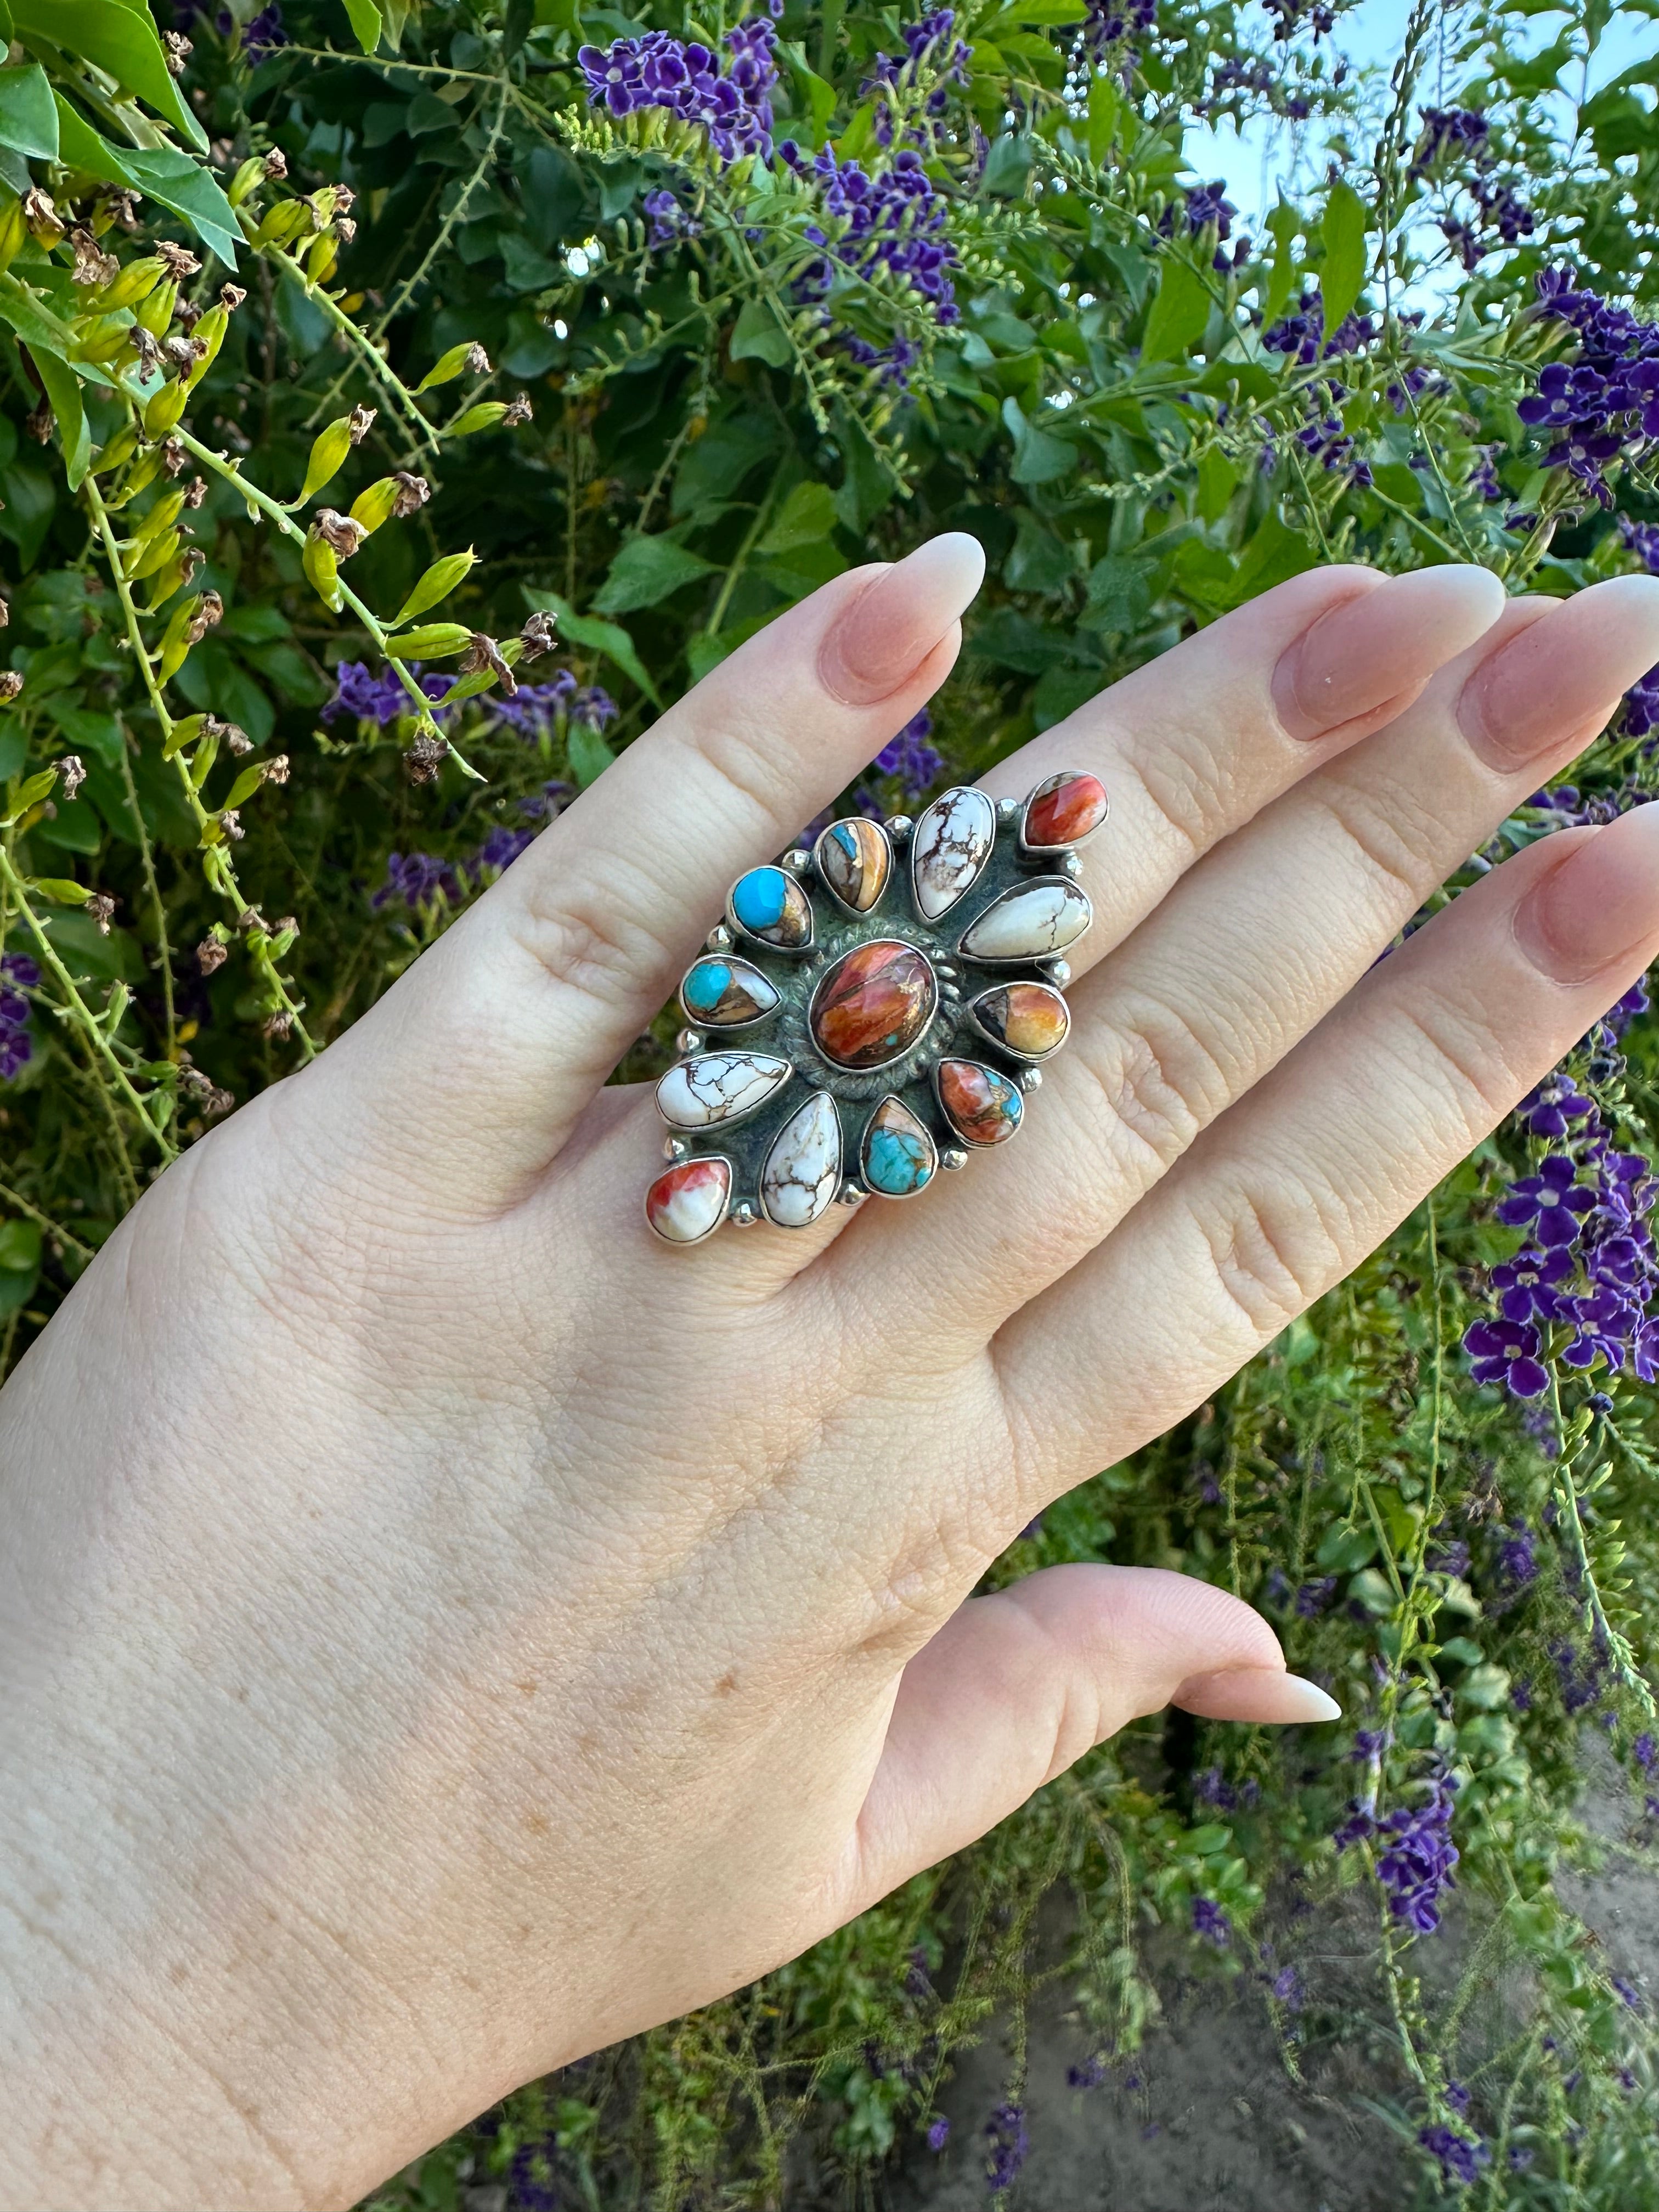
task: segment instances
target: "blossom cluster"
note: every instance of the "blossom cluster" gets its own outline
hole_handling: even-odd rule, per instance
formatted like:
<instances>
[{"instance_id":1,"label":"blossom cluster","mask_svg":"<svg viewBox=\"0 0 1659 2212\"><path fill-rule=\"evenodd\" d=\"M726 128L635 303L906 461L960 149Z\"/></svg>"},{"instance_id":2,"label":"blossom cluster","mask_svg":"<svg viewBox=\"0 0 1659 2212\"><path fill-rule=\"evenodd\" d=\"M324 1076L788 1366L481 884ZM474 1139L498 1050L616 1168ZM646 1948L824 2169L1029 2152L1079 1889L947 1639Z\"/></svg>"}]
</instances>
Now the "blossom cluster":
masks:
<instances>
[{"instance_id":1,"label":"blossom cluster","mask_svg":"<svg viewBox=\"0 0 1659 2212\"><path fill-rule=\"evenodd\" d=\"M0 1081L10 1082L33 1057L33 1041L28 1025L30 1006L25 993L40 984L40 971L36 963L26 954L9 953L0 957Z\"/></svg>"},{"instance_id":2,"label":"blossom cluster","mask_svg":"<svg viewBox=\"0 0 1659 2212\"><path fill-rule=\"evenodd\" d=\"M902 101L927 69L938 71L938 79L926 99L925 112L928 118L943 116L949 104L951 85L966 85L970 50L965 41L952 39L955 17L953 9L939 8L901 28L907 55L902 60L881 52L876 55L871 76L860 88L864 95L884 85L891 86ZM883 147L891 146L895 131L895 104L884 100L874 109L875 136Z\"/></svg>"},{"instance_id":3,"label":"blossom cluster","mask_svg":"<svg viewBox=\"0 0 1659 2212\"><path fill-rule=\"evenodd\" d=\"M816 182L825 214L838 227L833 237L820 225L810 225L804 233L809 243L823 249L822 258L809 264L798 283L799 297L806 301L823 301L831 289L834 264L866 280L883 270L926 300L940 326L959 319L951 272L956 263L955 250L946 234L945 204L914 149L902 149L886 168L871 175L856 160L840 161L829 145L809 159L792 140L779 146L779 157L797 173ZM900 384L918 356L915 343L901 334L884 350L854 335L846 340L849 352L863 366L880 366L885 380Z\"/></svg>"},{"instance_id":4,"label":"blossom cluster","mask_svg":"<svg viewBox=\"0 0 1659 2212\"><path fill-rule=\"evenodd\" d=\"M1453 213L1442 219L1440 228L1465 269L1471 271L1497 245L1513 246L1534 233L1534 213L1511 184L1493 180L1488 173L1493 161L1489 120L1479 110L1426 106L1421 112L1422 127L1409 173L1416 179L1442 175L1449 167L1462 167L1462 180L1479 217L1479 224Z\"/></svg>"},{"instance_id":5,"label":"blossom cluster","mask_svg":"<svg viewBox=\"0 0 1659 2212\"><path fill-rule=\"evenodd\" d=\"M1477 1382L1502 1384L1518 1398L1536 1399L1549 1387L1545 1331L1561 1324L1570 1332L1558 1355L1569 1368L1583 1370L1603 1363L1610 1373L1629 1366L1644 1383L1659 1376L1659 1268L1648 1219L1659 1196L1651 1164L1644 1154L1619 1151L1598 1107L1559 1070L1523 1100L1515 1116L1520 1127L1550 1145L1534 1172L1516 1181L1495 1209L1499 1221L1528 1232L1522 1249L1489 1272L1499 1313L1471 1324L1463 1339ZM1607 1018L1609 1036L1647 1002L1639 985Z\"/></svg>"},{"instance_id":6,"label":"blossom cluster","mask_svg":"<svg viewBox=\"0 0 1659 2212\"><path fill-rule=\"evenodd\" d=\"M1553 439L1544 458L1546 466L1565 466L1605 507L1613 503L1604 471L1616 458L1638 459L1659 436L1659 324L1643 321L1627 308L1610 305L1593 291L1577 289L1566 271L1551 270L1540 272L1536 289L1545 313L1577 331L1578 348L1572 360L1549 363L1540 374L1536 392L1518 403L1520 420Z\"/></svg>"},{"instance_id":7,"label":"blossom cluster","mask_svg":"<svg viewBox=\"0 0 1659 2212\"><path fill-rule=\"evenodd\" d=\"M1379 1821L1369 1803L1356 1802L1333 1838L1339 1851L1368 1838L1376 1846L1376 1871L1393 1916L1419 1934L1431 1934L1438 1928L1443 1893L1455 1885L1453 1871L1461 1856L1451 1838L1452 1803L1458 1784L1443 1768L1431 1778L1427 1801L1415 1808L1400 1808Z\"/></svg>"},{"instance_id":8,"label":"blossom cluster","mask_svg":"<svg viewBox=\"0 0 1659 2212\"><path fill-rule=\"evenodd\" d=\"M714 152L727 163L750 154L766 159L770 155L773 112L769 94L778 76L773 51L776 34L773 21L753 16L743 20L724 37L730 58L723 64L710 46L659 31L616 40L607 49L584 45L577 54L591 103L617 118L645 109L659 109L706 129ZM781 0L769 0L774 15L781 13Z\"/></svg>"}]
</instances>

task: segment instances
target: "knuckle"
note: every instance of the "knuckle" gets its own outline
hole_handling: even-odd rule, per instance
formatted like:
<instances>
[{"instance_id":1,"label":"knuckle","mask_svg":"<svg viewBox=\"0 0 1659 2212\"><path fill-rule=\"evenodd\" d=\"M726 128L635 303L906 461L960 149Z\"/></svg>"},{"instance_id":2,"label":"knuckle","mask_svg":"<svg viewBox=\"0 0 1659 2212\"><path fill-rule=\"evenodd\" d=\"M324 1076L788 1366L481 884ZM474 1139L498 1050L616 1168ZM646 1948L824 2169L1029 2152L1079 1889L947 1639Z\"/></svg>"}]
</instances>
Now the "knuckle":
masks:
<instances>
[{"instance_id":1,"label":"knuckle","mask_svg":"<svg viewBox=\"0 0 1659 2212\"><path fill-rule=\"evenodd\" d=\"M1183 868L1202 855L1214 841L1230 811L1230 793L1215 758L1202 753L1194 759L1172 748L1154 755L1133 757L1128 763L1162 829L1172 837L1178 848L1179 863Z\"/></svg>"},{"instance_id":2,"label":"knuckle","mask_svg":"<svg viewBox=\"0 0 1659 2212\"><path fill-rule=\"evenodd\" d=\"M1109 1131L1127 1134L1143 1154L1151 1153L1160 1172L1182 1154L1226 1102L1231 1085L1216 1054L1176 1009L1146 1000L1135 1007L1131 1018L1105 1024L1100 1047L1083 1061L1097 1089Z\"/></svg>"},{"instance_id":3,"label":"knuckle","mask_svg":"<svg viewBox=\"0 0 1659 2212\"><path fill-rule=\"evenodd\" d=\"M1310 1189L1287 1201L1270 1200L1240 1188L1212 1208L1195 1214L1219 1298L1227 1310L1243 1317L1256 1339L1269 1340L1297 1317L1346 1268L1342 1239L1326 1222Z\"/></svg>"},{"instance_id":4,"label":"knuckle","mask_svg":"<svg viewBox=\"0 0 1659 2212\"><path fill-rule=\"evenodd\" d=\"M1436 817L1422 795L1411 793L1397 786L1383 795L1335 776L1321 779L1315 796L1340 836L1350 860L1356 858L1368 878L1382 887L1391 914L1401 908L1411 912L1443 872L1429 858L1445 835L1444 817Z\"/></svg>"},{"instance_id":5,"label":"knuckle","mask_svg":"<svg viewBox=\"0 0 1659 2212\"><path fill-rule=\"evenodd\" d=\"M598 878L590 873L532 895L519 911L511 925L522 949L556 988L579 998L610 1006L641 976L671 966L673 951L650 924L651 895L647 886L628 870L605 869Z\"/></svg>"}]
</instances>

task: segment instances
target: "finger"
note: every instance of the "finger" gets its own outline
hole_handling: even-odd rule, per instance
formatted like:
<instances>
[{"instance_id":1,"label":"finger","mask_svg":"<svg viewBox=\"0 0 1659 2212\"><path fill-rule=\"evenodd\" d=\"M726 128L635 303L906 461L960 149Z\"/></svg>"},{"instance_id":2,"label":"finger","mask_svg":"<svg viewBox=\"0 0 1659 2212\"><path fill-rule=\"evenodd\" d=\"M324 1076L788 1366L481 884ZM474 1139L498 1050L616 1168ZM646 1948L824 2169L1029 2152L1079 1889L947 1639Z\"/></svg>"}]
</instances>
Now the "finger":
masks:
<instances>
[{"instance_id":1,"label":"finger","mask_svg":"<svg viewBox=\"0 0 1659 2212\"><path fill-rule=\"evenodd\" d=\"M640 738L552 824L353 1033L380 1055L378 1103L395 1113L402 1085L413 1079L423 1130L452 1182L477 1170L489 1189L512 1191L545 1166L583 1107L677 986L737 875L783 848L933 694L953 663L961 641L957 618L979 586L984 556L975 540L957 532L932 540L893 568L858 569L824 586L744 644Z\"/></svg>"},{"instance_id":2,"label":"finger","mask_svg":"<svg viewBox=\"0 0 1659 2212\"><path fill-rule=\"evenodd\" d=\"M860 1823L858 1889L865 1904L979 1837L1097 1743L1172 1702L1209 1717L1265 1723L1316 1723L1338 1717L1340 1708L1318 1687L1287 1674L1273 1629L1243 1601L1204 1582L1161 1570L1071 1565L1047 1570L997 1595L968 1601L905 1668L883 1753Z\"/></svg>"},{"instance_id":3,"label":"finger","mask_svg":"<svg viewBox=\"0 0 1659 2212\"><path fill-rule=\"evenodd\" d=\"M1374 1249L1645 969L1659 951L1659 806L1645 805L1604 829L1564 831L1520 854L1455 902L1376 969L1331 1017L1195 1146L1105 1244L1007 1323L993 1347L1026 1476L1011 1510L1030 1509L1100 1465L1118 1460L1184 1415ZM1133 1376L1133 1393L1102 1391L1102 1374Z\"/></svg>"},{"instance_id":4,"label":"finger","mask_svg":"<svg viewBox=\"0 0 1659 2212\"><path fill-rule=\"evenodd\" d=\"M1073 1042L1047 1075L1020 1145L994 1164L988 1193L975 1164L935 1194L915 1224L874 1218L868 1240L844 1249L842 1266L874 1265L884 1275L878 1301L889 1315L911 1309L931 1282L953 1285L942 1319L953 1345L975 1345L1103 1238L1215 1117L1246 1092L1350 990L1430 894L1546 776L1559 770L1622 686L1659 658L1659 581L1632 576L1556 603L1518 605L1390 728L1329 761L1188 872L1138 931L1073 992Z\"/></svg>"}]
</instances>

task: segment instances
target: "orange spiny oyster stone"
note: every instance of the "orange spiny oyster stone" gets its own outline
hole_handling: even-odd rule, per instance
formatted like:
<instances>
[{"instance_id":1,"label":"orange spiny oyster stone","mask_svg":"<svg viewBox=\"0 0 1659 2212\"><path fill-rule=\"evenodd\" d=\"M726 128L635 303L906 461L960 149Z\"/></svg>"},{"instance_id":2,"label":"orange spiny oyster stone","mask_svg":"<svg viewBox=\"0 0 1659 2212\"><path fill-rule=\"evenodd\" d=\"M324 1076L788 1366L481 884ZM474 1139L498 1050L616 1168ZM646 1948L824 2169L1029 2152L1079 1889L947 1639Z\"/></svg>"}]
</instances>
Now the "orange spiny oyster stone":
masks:
<instances>
[{"instance_id":1,"label":"orange spiny oyster stone","mask_svg":"<svg viewBox=\"0 0 1659 2212\"><path fill-rule=\"evenodd\" d=\"M648 1225L667 1242L684 1244L696 1243L717 1228L724 1218L731 1191L732 1169L729 1161L718 1156L688 1160L668 1169L653 1181L646 1194L646 1212Z\"/></svg>"},{"instance_id":2,"label":"orange spiny oyster stone","mask_svg":"<svg viewBox=\"0 0 1659 2212\"><path fill-rule=\"evenodd\" d=\"M976 1022L985 1033L1017 1056L1034 1060L1048 1057L1064 1042L1069 1030L1069 1012L1060 992L1045 984L1019 982L993 988L975 1001L972 1011Z\"/></svg>"},{"instance_id":3,"label":"orange spiny oyster stone","mask_svg":"<svg viewBox=\"0 0 1659 2212\"><path fill-rule=\"evenodd\" d=\"M1108 796L1100 781L1090 774L1067 771L1054 775L1036 787L1028 799L1022 828L1022 842L1030 848L1044 850L1073 845L1090 835L1107 817Z\"/></svg>"},{"instance_id":4,"label":"orange spiny oyster stone","mask_svg":"<svg viewBox=\"0 0 1659 2212\"><path fill-rule=\"evenodd\" d=\"M937 987L931 964L919 951L898 940L874 939L846 954L825 975L814 995L810 1018L811 1033L819 1049L832 1063L852 1071L878 1067L902 1055L921 1038L932 1019L937 1005Z\"/></svg>"},{"instance_id":5,"label":"orange spiny oyster stone","mask_svg":"<svg viewBox=\"0 0 1659 2212\"><path fill-rule=\"evenodd\" d=\"M1018 1131L1023 1115L1023 1101L1018 1088L1005 1076L979 1063L956 1059L941 1060L936 1077L940 1106L954 1130L969 1145L982 1147L1004 1143Z\"/></svg>"}]
</instances>

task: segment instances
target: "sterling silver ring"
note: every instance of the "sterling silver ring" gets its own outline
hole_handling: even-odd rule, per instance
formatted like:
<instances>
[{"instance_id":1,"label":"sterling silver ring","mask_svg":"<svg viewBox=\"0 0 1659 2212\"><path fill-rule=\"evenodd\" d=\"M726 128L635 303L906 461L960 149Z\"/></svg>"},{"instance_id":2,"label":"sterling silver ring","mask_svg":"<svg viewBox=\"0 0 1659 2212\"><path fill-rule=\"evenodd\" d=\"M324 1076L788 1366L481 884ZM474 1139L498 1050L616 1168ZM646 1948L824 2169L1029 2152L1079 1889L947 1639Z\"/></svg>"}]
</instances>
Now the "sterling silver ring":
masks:
<instances>
[{"instance_id":1,"label":"sterling silver ring","mask_svg":"<svg viewBox=\"0 0 1659 2212\"><path fill-rule=\"evenodd\" d=\"M730 889L726 912L680 985L679 1059L656 1086L669 1164L646 1191L646 1219L659 1237L678 1247L701 1243L725 1222L804 1229L836 1201L905 1200L1019 1132L1028 1096L1069 1031L1066 956L1093 920L1073 848L1107 818L1107 793L1094 775L1068 771L1048 776L1020 802L962 786L945 792L917 818L848 817L829 823L813 844L745 873Z\"/></svg>"}]
</instances>

